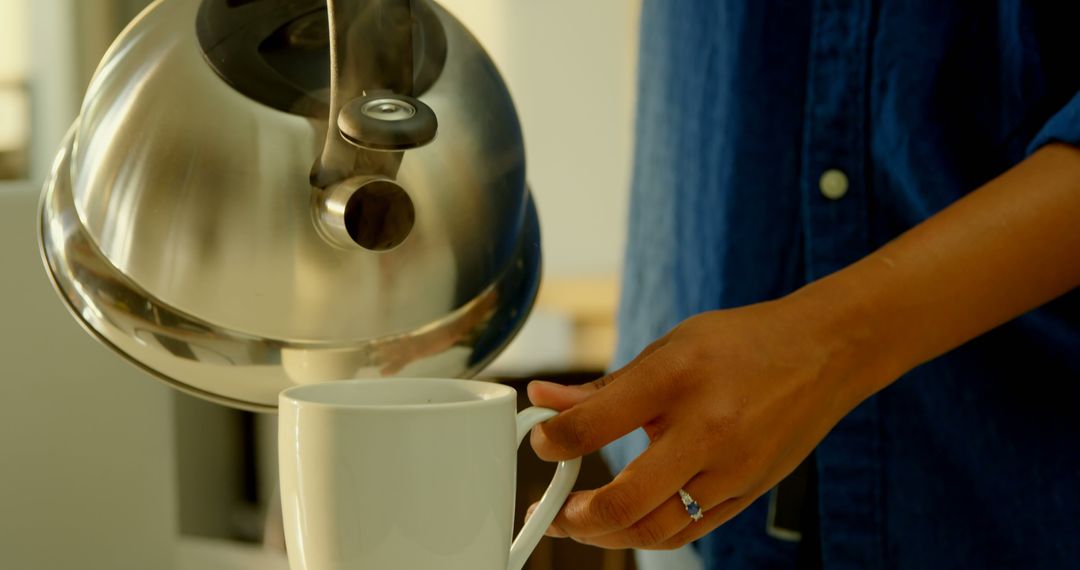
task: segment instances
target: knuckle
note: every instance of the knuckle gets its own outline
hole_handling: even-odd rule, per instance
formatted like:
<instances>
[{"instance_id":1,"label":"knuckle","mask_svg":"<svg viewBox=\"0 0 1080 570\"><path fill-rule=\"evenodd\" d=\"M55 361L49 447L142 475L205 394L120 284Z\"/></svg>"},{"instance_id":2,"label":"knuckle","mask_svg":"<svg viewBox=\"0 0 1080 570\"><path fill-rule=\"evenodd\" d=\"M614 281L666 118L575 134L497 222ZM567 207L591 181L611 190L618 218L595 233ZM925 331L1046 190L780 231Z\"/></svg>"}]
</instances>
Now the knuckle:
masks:
<instances>
[{"instance_id":1,"label":"knuckle","mask_svg":"<svg viewBox=\"0 0 1080 570\"><path fill-rule=\"evenodd\" d=\"M617 378L617 374L613 373L604 376L590 383L593 388L597 391L604 388L613 382Z\"/></svg>"},{"instance_id":2,"label":"knuckle","mask_svg":"<svg viewBox=\"0 0 1080 570\"><path fill-rule=\"evenodd\" d=\"M714 356L717 347L701 342L690 342L684 348L683 359L690 365L707 361Z\"/></svg>"},{"instance_id":3,"label":"knuckle","mask_svg":"<svg viewBox=\"0 0 1080 570\"><path fill-rule=\"evenodd\" d=\"M698 347L683 347L668 355L666 366L666 381L673 385L684 389L691 388L703 380L702 371L702 357L698 353Z\"/></svg>"},{"instance_id":4,"label":"knuckle","mask_svg":"<svg viewBox=\"0 0 1080 570\"><path fill-rule=\"evenodd\" d=\"M684 533L680 533L680 534L663 541L655 545L660 549L667 550L672 550L680 548L692 542L691 537Z\"/></svg>"},{"instance_id":5,"label":"knuckle","mask_svg":"<svg viewBox=\"0 0 1080 570\"><path fill-rule=\"evenodd\" d=\"M713 441L726 439L733 433L736 422L733 417L726 415L709 414L700 419L699 431L706 440Z\"/></svg>"},{"instance_id":6,"label":"knuckle","mask_svg":"<svg viewBox=\"0 0 1080 570\"><path fill-rule=\"evenodd\" d=\"M557 444L569 453L579 455L591 450L596 437L591 422L581 414L569 414L558 433Z\"/></svg>"},{"instance_id":7,"label":"knuckle","mask_svg":"<svg viewBox=\"0 0 1080 570\"><path fill-rule=\"evenodd\" d=\"M662 543L669 538L670 534L665 528L654 519L650 517L631 525L627 530L630 540L635 546L644 547L651 546Z\"/></svg>"},{"instance_id":8,"label":"knuckle","mask_svg":"<svg viewBox=\"0 0 1080 570\"><path fill-rule=\"evenodd\" d=\"M628 528L636 522L632 501L627 494L616 490L600 491L593 496L589 506L597 524L609 528Z\"/></svg>"}]
</instances>

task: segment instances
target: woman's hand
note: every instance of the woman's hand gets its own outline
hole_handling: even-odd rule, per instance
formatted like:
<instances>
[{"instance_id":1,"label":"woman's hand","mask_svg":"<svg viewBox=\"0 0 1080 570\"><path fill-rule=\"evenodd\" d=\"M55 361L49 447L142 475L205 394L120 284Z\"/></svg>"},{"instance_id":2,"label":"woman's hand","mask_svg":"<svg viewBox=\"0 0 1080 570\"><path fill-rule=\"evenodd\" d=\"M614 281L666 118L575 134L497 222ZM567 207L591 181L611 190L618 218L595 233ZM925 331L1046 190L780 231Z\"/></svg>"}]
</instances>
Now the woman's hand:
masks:
<instances>
[{"instance_id":1,"label":"woman's hand","mask_svg":"<svg viewBox=\"0 0 1080 570\"><path fill-rule=\"evenodd\" d=\"M732 310L707 313L690 318L648 348L625 368L587 385L568 387L542 382L531 382L528 395L534 404L566 411L532 431L532 445L541 458L556 461L588 454L641 426L652 441L647 450L602 488L573 493L547 533L606 548L675 548L695 540L727 521L790 473L849 410L875 390L861 387L876 384L875 372L855 361L859 352L847 336L833 333L823 317L806 309L816 305L788 299ZM684 488L703 508L704 518L693 522L677 494Z\"/></svg>"}]
</instances>

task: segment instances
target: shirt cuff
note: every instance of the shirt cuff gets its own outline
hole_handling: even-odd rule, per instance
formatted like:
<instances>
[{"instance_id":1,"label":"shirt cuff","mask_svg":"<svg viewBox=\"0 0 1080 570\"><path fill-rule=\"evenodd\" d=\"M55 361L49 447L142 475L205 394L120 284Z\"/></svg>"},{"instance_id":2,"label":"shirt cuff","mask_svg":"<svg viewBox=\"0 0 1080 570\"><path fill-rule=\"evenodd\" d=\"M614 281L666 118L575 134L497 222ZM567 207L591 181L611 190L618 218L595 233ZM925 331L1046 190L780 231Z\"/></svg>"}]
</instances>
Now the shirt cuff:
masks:
<instances>
[{"instance_id":1,"label":"shirt cuff","mask_svg":"<svg viewBox=\"0 0 1080 570\"><path fill-rule=\"evenodd\" d=\"M1050 118L1027 147L1027 154L1030 155L1040 148L1051 142L1060 142L1080 147L1080 92L1077 92L1069 102Z\"/></svg>"}]
</instances>

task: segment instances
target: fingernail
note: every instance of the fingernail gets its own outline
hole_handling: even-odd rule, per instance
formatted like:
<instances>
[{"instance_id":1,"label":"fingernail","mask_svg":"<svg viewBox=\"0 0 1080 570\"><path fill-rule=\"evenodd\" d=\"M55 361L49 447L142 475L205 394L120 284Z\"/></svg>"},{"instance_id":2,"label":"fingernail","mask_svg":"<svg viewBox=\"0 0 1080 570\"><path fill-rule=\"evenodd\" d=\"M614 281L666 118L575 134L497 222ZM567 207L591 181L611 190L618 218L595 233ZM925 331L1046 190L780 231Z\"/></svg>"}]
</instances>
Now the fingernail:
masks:
<instances>
[{"instance_id":1,"label":"fingernail","mask_svg":"<svg viewBox=\"0 0 1080 570\"><path fill-rule=\"evenodd\" d=\"M529 387L534 386L556 391L561 392L565 395L572 395L576 398L579 398L583 395L587 395L588 393L584 386L578 385L567 385L541 380L534 380L529 383Z\"/></svg>"},{"instance_id":2,"label":"fingernail","mask_svg":"<svg viewBox=\"0 0 1080 570\"><path fill-rule=\"evenodd\" d=\"M536 396L536 391L538 390L542 392L550 393L554 392L557 393L563 386L555 383L541 380L533 380L527 384L527 394L529 395L529 399L535 403L534 397Z\"/></svg>"},{"instance_id":3,"label":"fingernail","mask_svg":"<svg viewBox=\"0 0 1080 570\"><path fill-rule=\"evenodd\" d=\"M527 510L523 519L527 522L531 518L535 511L538 507L538 503L533 503Z\"/></svg>"}]
</instances>

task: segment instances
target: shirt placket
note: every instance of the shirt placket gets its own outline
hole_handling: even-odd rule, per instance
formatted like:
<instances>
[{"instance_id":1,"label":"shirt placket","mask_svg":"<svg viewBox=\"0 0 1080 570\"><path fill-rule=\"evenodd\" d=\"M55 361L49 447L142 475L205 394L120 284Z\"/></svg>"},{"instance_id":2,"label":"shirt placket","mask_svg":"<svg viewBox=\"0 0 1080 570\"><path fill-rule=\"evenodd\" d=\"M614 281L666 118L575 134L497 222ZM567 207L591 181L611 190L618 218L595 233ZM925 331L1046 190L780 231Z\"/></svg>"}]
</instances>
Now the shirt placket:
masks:
<instances>
[{"instance_id":1,"label":"shirt placket","mask_svg":"<svg viewBox=\"0 0 1080 570\"><path fill-rule=\"evenodd\" d=\"M867 199L868 186L867 141L868 77L873 7L872 0L815 0L812 25L802 155L801 197L805 236L804 251L807 279L813 281L841 269L868 254ZM882 568L881 469L878 450L878 419L876 402L872 397L846 416L817 448L823 562L826 568L869 570Z\"/></svg>"}]
</instances>

